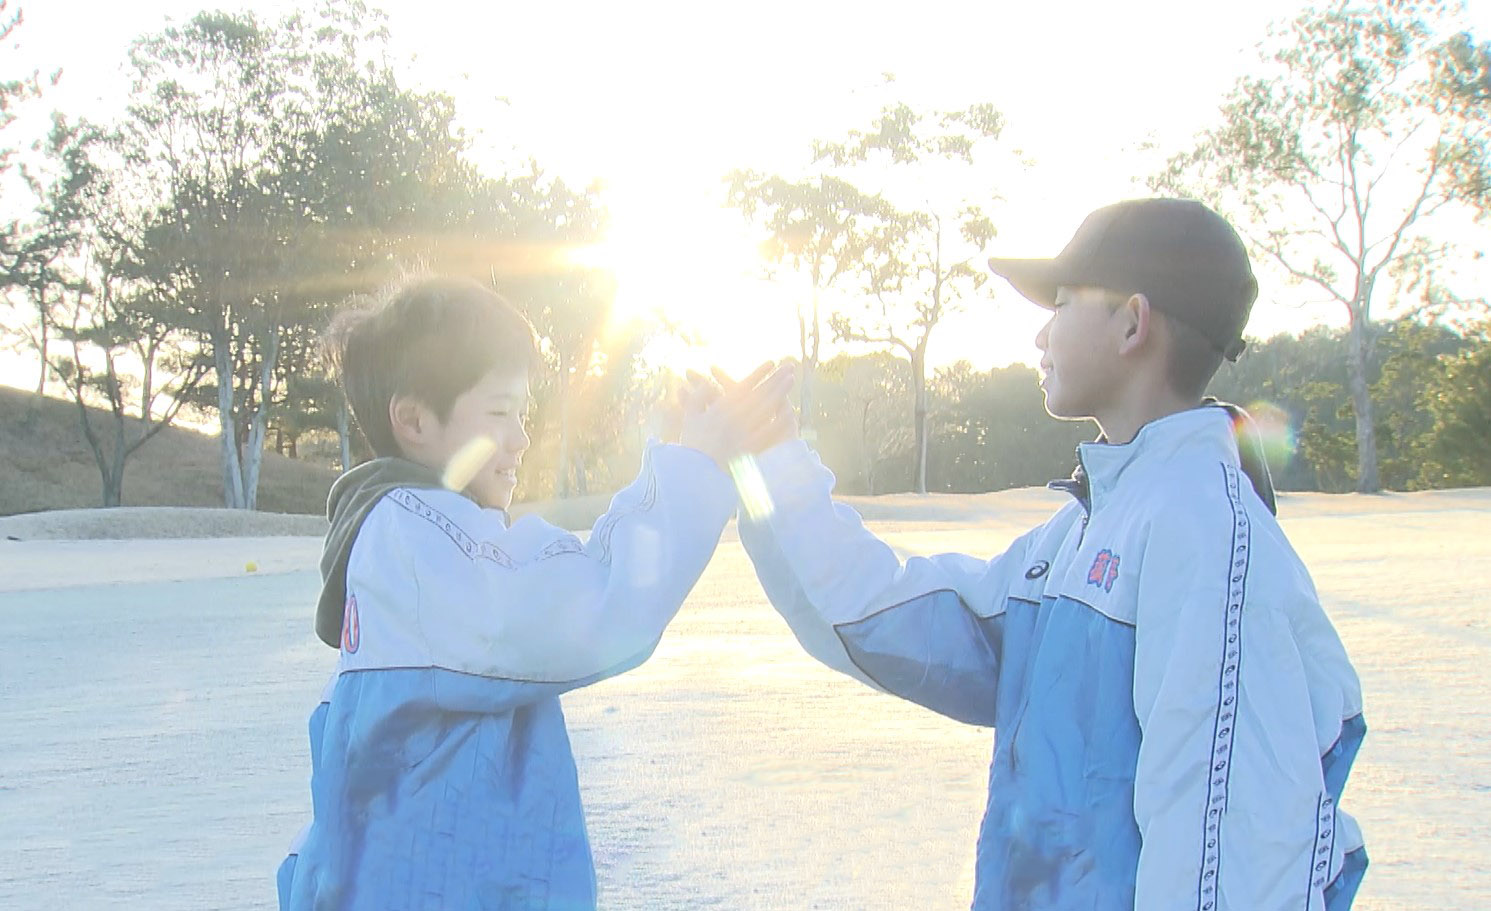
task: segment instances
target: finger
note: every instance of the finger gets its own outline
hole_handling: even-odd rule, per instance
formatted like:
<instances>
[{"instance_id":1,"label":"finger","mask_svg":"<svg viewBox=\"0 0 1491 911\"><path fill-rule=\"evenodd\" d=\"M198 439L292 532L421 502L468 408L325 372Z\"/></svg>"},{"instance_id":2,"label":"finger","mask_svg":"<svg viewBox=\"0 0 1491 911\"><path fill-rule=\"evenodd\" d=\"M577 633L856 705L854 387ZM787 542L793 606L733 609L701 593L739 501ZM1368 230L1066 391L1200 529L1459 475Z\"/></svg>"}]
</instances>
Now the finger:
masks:
<instances>
[{"instance_id":1,"label":"finger","mask_svg":"<svg viewBox=\"0 0 1491 911\"><path fill-rule=\"evenodd\" d=\"M689 397L689 401L696 402L702 409L724 394L722 389L712 380L690 369L687 373L687 382L683 388L683 394Z\"/></svg>"},{"instance_id":2,"label":"finger","mask_svg":"<svg viewBox=\"0 0 1491 911\"><path fill-rule=\"evenodd\" d=\"M719 367L711 367L710 370L715 382L728 391L732 391L740 384Z\"/></svg>"},{"instance_id":3,"label":"finger","mask_svg":"<svg viewBox=\"0 0 1491 911\"><path fill-rule=\"evenodd\" d=\"M712 367L711 371L716 380L725 388L732 392L742 389L750 389L756 387L772 370L775 365L773 361L768 360L759 365L745 378L737 382L732 380L724 371L717 367Z\"/></svg>"},{"instance_id":4,"label":"finger","mask_svg":"<svg viewBox=\"0 0 1491 911\"><path fill-rule=\"evenodd\" d=\"M789 420L795 421L795 414L785 394L774 398L767 397L754 398L747 402L737 404L729 415L729 421L744 437L758 434L775 422L783 419L784 414L790 416Z\"/></svg>"},{"instance_id":5,"label":"finger","mask_svg":"<svg viewBox=\"0 0 1491 911\"><path fill-rule=\"evenodd\" d=\"M685 374L688 385L695 386L709 386L716 385L714 381L700 373L692 369L688 369Z\"/></svg>"},{"instance_id":6,"label":"finger","mask_svg":"<svg viewBox=\"0 0 1491 911\"><path fill-rule=\"evenodd\" d=\"M770 376L752 388L741 390L730 397L729 406L737 419L750 420L776 411L789 396L795 383L795 372L791 365L783 365L775 369Z\"/></svg>"},{"instance_id":7,"label":"finger","mask_svg":"<svg viewBox=\"0 0 1491 911\"><path fill-rule=\"evenodd\" d=\"M743 436L742 447L751 452L761 452L796 436L798 432L794 413L788 408L777 413L770 419L753 428Z\"/></svg>"}]
</instances>

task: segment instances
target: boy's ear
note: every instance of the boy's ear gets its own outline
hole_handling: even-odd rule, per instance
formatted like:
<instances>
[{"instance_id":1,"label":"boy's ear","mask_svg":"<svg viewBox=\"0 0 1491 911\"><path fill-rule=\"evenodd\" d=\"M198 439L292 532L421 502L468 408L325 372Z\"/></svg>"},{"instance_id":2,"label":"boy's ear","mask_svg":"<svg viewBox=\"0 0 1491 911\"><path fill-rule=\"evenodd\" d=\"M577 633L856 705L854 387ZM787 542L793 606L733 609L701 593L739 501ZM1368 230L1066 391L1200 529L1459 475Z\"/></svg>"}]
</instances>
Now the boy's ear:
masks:
<instances>
[{"instance_id":1,"label":"boy's ear","mask_svg":"<svg viewBox=\"0 0 1491 911\"><path fill-rule=\"evenodd\" d=\"M394 395L389 402L389 418L391 431L400 448L407 451L421 443L431 423L428 409L418 399L405 395Z\"/></svg>"},{"instance_id":2,"label":"boy's ear","mask_svg":"<svg viewBox=\"0 0 1491 911\"><path fill-rule=\"evenodd\" d=\"M1153 325L1151 306L1145 294L1132 294L1119 307L1115 314L1120 332L1119 351L1120 355L1131 355L1143 349L1149 341Z\"/></svg>"}]
</instances>

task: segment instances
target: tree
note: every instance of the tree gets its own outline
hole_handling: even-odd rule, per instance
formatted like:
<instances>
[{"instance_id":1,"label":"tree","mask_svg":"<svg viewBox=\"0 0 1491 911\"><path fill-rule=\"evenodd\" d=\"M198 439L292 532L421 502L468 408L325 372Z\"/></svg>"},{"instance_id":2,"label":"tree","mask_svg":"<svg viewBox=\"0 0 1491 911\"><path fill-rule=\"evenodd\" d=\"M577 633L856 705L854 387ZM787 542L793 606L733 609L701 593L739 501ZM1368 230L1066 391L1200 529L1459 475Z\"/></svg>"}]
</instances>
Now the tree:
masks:
<instances>
[{"instance_id":1,"label":"tree","mask_svg":"<svg viewBox=\"0 0 1491 911\"><path fill-rule=\"evenodd\" d=\"M0 225L0 289L34 286L56 250L50 239L35 237L36 226L32 226L31 236L27 238L18 218ZM37 71L23 77L0 79L0 137L4 137L14 123L23 104L40 96L42 92L42 79ZM22 336L38 351L40 364L37 389L38 396L44 393L49 372L47 364L51 327L47 320L46 308L43 303L37 310L36 332L31 334L28 326L23 326ZM0 0L0 43L9 41L23 23L23 10L8 12L9 0ZM0 140L0 179L12 169L17 148L12 142ZM36 179L22 171L33 194L39 194L40 189ZM54 86L61 76L61 69L52 72L48 80ZM32 301L42 300L33 294Z\"/></svg>"},{"instance_id":2,"label":"tree","mask_svg":"<svg viewBox=\"0 0 1491 911\"><path fill-rule=\"evenodd\" d=\"M920 197L914 204L899 208L874 227L858 273L866 298L858 313L837 313L829 321L838 339L878 345L903 353L911 367L916 492L927 492L928 411L925 355L933 331L943 318L981 288L989 276L982 263L983 250L996 233L992 222L975 202L937 200L924 192L937 175L937 165L972 165L985 148L1001 136L1004 118L989 104L976 104L960 111L920 112L903 103L885 106L868 131L852 131L843 142L816 144L816 159L841 168L871 165L888 168L924 165L917 190L903 195Z\"/></svg>"},{"instance_id":3,"label":"tree","mask_svg":"<svg viewBox=\"0 0 1491 911\"><path fill-rule=\"evenodd\" d=\"M1264 341L1253 340L1238 362L1223 365L1209 391L1260 413L1277 415L1266 448L1275 481L1279 489L1342 492L1355 488L1357 464L1346 352L1350 343L1348 330L1315 327L1298 336L1282 334ZM1381 458L1381 479L1385 488L1404 490L1447 485L1446 471L1471 452L1435 459L1426 454L1437 434L1434 409L1424 401L1429 390L1442 390L1446 366L1483 341L1475 332L1462 334L1446 323L1402 316L1377 328L1368 371ZM1433 460L1438 468L1425 467Z\"/></svg>"},{"instance_id":4,"label":"tree","mask_svg":"<svg viewBox=\"0 0 1491 911\"><path fill-rule=\"evenodd\" d=\"M800 358L799 409L804 437L813 438L815 417L813 390L821 351L822 331L821 296L845 276L861 270L876 227L895 217L894 209L881 197L864 193L847 181L824 173L797 181L742 170L731 173L729 180L729 203L768 231L764 251L770 261L786 265L808 279L808 296L797 304Z\"/></svg>"},{"instance_id":5,"label":"tree","mask_svg":"<svg viewBox=\"0 0 1491 911\"><path fill-rule=\"evenodd\" d=\"M604 270L576 265L567 253L602 240L609 222L593 191L575 191L561 180L547 178L536 162L531 162L527 173L511 177L502 183L504 218L500 234L510 252L490 268L497 286L522 307L542 339L553 386L554 408L545 410L557 424L557 450L555 454L555 492L562 498L588 487L582 448L574 443L577 418L583 424L585 411L608 398L604 391L632 370L628 336L607 336L615 290L614 277Z\"/></svg>"},{"instance_id":6,"label":"tree","mask_svg":"<svg viewBox=\"0 0 1491 911\"><path fill-rule=\"evenodd\" d=\"M822 364L817 423L821 430L816 446L840 480L843 489L873 495L891 488L898 479L903 484L911 478L912 435L897 404L910 387L907 363L884 351L857 356L839 354ZM888 479L885 475L898 473L902 477Z\"/></svg>"},{"instance_id":7,"label":"tree","mask_svg":"<svg viewBox=\"0 0 1491 911\"><path fill-rule=\"evenodd\" d=\"M179 332L159 316L161 288L143 279L132 267L138 241L134 226L115 208L115 189L93 155L107 152L107 136L88 124L71 125L58 116L45 149L55 167L53 179L47 186L32 178L42 200L25 246L29 274L23 283L45 326L51 326L68 353L59 354L45 343L38 346L45 368L62 381L78 408L82 432L100 471L103 507L120 506L127 460L156 434L172 424L205 372L205 364L182 344ZM106 417L98 419L89 405L102 402Z\"/></svg>"},{"instance_id":8,"label":"tree","mask_svg":"<svg viewBox=\"0 0 1491 911\"><path fill-rule=\"evenodd\" d=\"M929 386L934 408L931 433L938 443L933 458L940 491L964 493L983 492L1021 486L1037 486L1067 475L1075 465L1075 445L1094 438L1096 428L1089 422L1054 421L1046 411L1037 371L1021 364L978 373L965 360L937 370Z\"/></svg>"},{"instance_id":9,"label":"tree","mask_svg":"<svg viewBox=\"0 0 1491 911\"><path fill-rule=\"evenodd\" d=\"M1426 487L1423 475L1423 443L1436 433L1434 412L1423 403L1424 390L1445 374L1445 364L1474 343L1445 324L1401 318L1381 326L1373 347L1372 384L1371 388L1379 452L1381 482L1387 490L1414 490Z\"/></svg>"},{"instance_id":10,"label":"tree","mask_svg":"<svg viewBox=\"0 0 1491 911\"><path fill-rule=\"evenodd\" d=\"M249 14L201 13L189 22L137 40L130 55L135 75L123 140L150 200L146 269L179 285L182 321L213 359L213 377L202 389L211 396L219 417L225 501L231 507L253 508L271 413L284 413L287 392L311 367L315 334L340 302L387 282L401 265L457 238L459 253L482 249L468 235L492 213L474 197L490 189L462 157L466 142L453 125L454 107L447 95L414 93L400 86L382 52L386 33L360 1L323 3L312 19L295 13L269 26Z\"/></svg>"},{"instance_id":11,"label":"tree","mask_svg":"<svg viewBox=\"0 0 1491 911\"><path fill-rule=\"evenodd\" d=\"M258 459L270 400L285 304L278 292L291 276L288 210L301 208L275 194L277 179L292 148L286 136L305 120L294 75L305 66L282 34L260 24L251 14L200 13L188 22L135 40L129 56L134 71L129 114L121 126L121 146L135 167L148 226L140 269L181 289L183 327L197 335L213 365L212 392L219 419L225 506L252 509L256 500Z\"/></svg>"},{"instance_id":12,"label":"tree","mask_svg":"<svg viewBox=\"0 0 1491 911\"><path fill-rule=\"evenodd\" d=\"M1469 334L1470 345L1457 354L1441 358L1438 371L1421 390L1420 402L1432 421L1432 429L1419 440L1420 477L1429 487L1491 485L1491 405L1491 323L1482 323Z\"/></svg>"},{"instance_id":13,"label":"tree","mask_svg":"<svg viewBox=\"0 0 1491 911\"><path fill-rule=\"evenodd\" d=\"M1356 486L1361 492L1381 489L1377 438L1369 371L1377 310L1417 300L1431 309L1456 300L1445 279L1456 250L1432 234L1433 225L1455 216L1488 212L1486 150L1491 131L1485 80L1487 51L1463 34L1440 40L1434 32L1442 4L1431 0L1396 0L1355 7L1339 4L1308 10L1276 31L1263 53L1264 73L1240 78L1221 107L1221 125L1200 134L1193 150L1175 156L1150 184L1157 190L1202 198L1231 217L1256 257L1282 270L1291 280L1343 308L1348 320L1347 367L1357 461Z\"/></svg>"}]
</instances>

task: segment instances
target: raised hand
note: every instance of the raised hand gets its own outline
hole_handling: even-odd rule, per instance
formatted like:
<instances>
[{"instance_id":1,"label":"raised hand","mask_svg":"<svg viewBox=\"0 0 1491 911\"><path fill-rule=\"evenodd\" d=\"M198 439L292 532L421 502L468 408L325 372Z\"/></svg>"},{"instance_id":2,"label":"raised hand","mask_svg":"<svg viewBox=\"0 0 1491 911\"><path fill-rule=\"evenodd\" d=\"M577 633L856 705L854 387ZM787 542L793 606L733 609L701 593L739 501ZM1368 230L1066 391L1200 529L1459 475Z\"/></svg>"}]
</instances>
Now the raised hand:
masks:
<instances>
[{"instance_id":1,"label":"raised hand","mask_svg":"<svg viewBox=\"0 0 1491 911\"><path fill-rule=\"evenodd\" d=\"M722 372L716 375L730 382L728 386L713 383L696 374L691 374L689 386L682 395L683 417L680 443L705 452L724 468L739 455L758 452L770 446L781 433L780 416L784 407L790 412L788 398L793 385L795 372L791 365L774 366L772 362L765 362L740 382L731 381Z\"/></svg>"},{"instance_id":2,"label":"raised hand","mask_svg":"<svg viewBox=\"0 0 1491 911\"><path fill-rule=\"evenodd\" d=\"M790 386L779 396L775 408L754 426L745 430L751 441L748 452L758 453L798 436L799 429L796 414L790 402ZM737 382L717 366L711 369L712 381L691 373L689 379L695 386L717 389L719 394L727 394L750 382L751 378Z\"/></svg>"}]
</instances>

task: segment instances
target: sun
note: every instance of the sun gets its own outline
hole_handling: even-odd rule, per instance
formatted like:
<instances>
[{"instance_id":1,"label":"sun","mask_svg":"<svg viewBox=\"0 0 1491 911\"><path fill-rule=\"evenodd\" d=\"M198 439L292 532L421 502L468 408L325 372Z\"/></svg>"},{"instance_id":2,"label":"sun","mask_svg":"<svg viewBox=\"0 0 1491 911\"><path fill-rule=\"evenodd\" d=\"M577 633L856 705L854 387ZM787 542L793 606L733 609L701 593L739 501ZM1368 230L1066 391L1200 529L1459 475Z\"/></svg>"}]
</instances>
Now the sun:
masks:
<instances>
[{"instance_id":1,"label":"sun","mask_svg":"<svg viewBox=\"0 0 1491 911\"><path fill-rule=\"evenodd\" d=\"M569 260L579 266L606 270L614 277L616 290L611 317L612 332L644 323L662 328L654 350L675 371L719 365L729 370L745 370L764 359L781 357L795 345L795 324L783 305L783 290L768 280L757 241L739 213L709 200L672 197L652 186L638 192L608 186L605 200L611 213L611 227L603 242L570 250Z\"/></svg>"}]
</instances>

